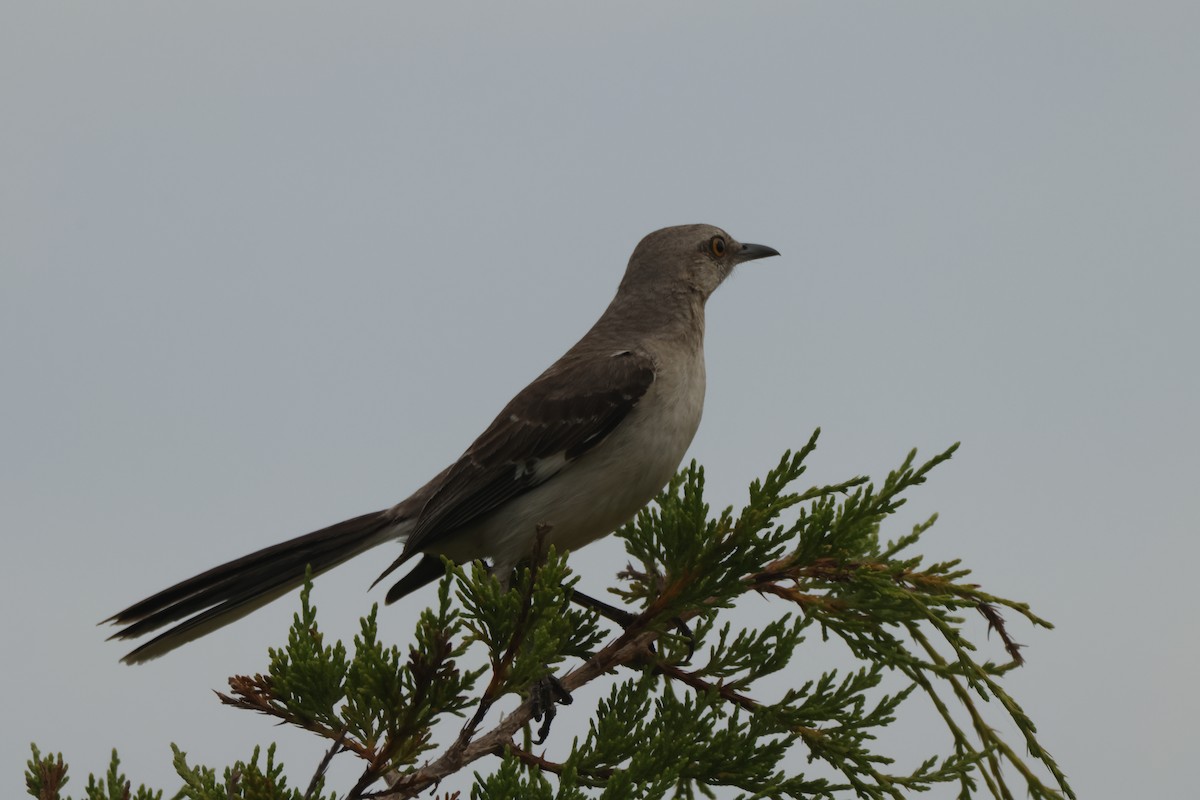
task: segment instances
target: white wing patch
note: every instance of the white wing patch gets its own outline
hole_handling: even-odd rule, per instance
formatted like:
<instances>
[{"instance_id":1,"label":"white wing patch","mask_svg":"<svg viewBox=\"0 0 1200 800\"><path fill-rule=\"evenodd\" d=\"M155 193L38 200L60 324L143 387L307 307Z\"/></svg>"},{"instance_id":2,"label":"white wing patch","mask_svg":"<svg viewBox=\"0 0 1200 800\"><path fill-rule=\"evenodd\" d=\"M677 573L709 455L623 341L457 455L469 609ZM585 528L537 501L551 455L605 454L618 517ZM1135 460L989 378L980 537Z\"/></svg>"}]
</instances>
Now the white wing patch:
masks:
<instances>
[{"instance_id":1,"label":"white wing patch","mask_svg":"<svg viewBox=\"0 0 1200 800\"><path fill-rule=\"evenodd\" d=\"M523 462L517 463L514 478L521 481L532 476L534 484L540 484L563 469L568 462L565 450L549 456L536 459L529 459Z\"/></svg>"}]
</instances>

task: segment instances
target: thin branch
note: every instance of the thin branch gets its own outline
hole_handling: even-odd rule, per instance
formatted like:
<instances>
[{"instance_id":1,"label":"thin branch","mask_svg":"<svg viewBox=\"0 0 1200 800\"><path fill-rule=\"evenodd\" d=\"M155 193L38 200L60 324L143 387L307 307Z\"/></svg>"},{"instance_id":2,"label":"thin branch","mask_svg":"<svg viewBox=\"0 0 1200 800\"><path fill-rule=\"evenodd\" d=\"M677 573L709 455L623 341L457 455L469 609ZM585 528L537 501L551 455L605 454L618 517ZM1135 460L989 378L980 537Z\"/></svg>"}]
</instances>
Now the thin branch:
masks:
<instances>
[{"instance_id":1,"label":"thin branch","mask_svg":"<svg viewBox=\"0 0 1200 800\"><path fill-rule=\"evenodd\" d=\"M1006 650L1009 654L1011 659L1019 666L1024 664L1024 659L1019 650L1024 646L1012 640L1007 630L1005 622L998 609L986 602L981 602L976 606L979 613L988 621L989 631L994 630L1002 640Z\"/></svg>"},{"instance_id":2,"label":"thin branch","mask_svg":"<svg viewBox=\"0 0 1200 800\"><path fill-rule=\"evenodd\" d=\"M429 787L482 757L493 754L510 743L514 735L531 721L534 708L533 700L526 700L488 732L470 742L457 740L440 757L419 769L400 776L386 791L368 796L382 800L398 800L415 797ZM657 631L645 630L632 635L628 631L600 650L593 657L561 679L564 688L570 693L619 666L646 658L650 645L659 635Z\"/></svg>"},{"instance_id":3,"label":"thin branch","mask_svg":"<svg viewBox=\"0 0 1200 800\"><path fill-rule=\"evenodd\" d=\"M716 684L705 680L694 673L679 668L675 665L660 661L657 665L658 671L667 676L679 681L701 693L714 692L725 700L750 712L758 711L762 706L759 702L722 684Z\"/></svg>"},{"instance_id":4,"label":"thin branch","mask_svg":"<svg viewBox=\"0 0 1200 800\"><path fill-rule=\"evenodd\" d=\"M224 704L274 717L284 722L311 731L329 740L340 740L342 747L369 761L377 756L372 749L364 744L314 720L304 718L282 707L274 698L268 679L261 675L252 677L239 675L230 677L229 682L233 696L218 692L214 692Z\"/></svg>"},{"instance_id":5,"label":"thin branch","mask_svg":"<svg viewBox=\"0 0 1200 800\"><path fill-rule=\"evenodd\" d=\"M348 732L348 728L344 728L322 759L312 777L304 795L304 800L310 800L315 794L334 756L346 749L344 745L344 740Z\"/></svg>"}]
</instances>

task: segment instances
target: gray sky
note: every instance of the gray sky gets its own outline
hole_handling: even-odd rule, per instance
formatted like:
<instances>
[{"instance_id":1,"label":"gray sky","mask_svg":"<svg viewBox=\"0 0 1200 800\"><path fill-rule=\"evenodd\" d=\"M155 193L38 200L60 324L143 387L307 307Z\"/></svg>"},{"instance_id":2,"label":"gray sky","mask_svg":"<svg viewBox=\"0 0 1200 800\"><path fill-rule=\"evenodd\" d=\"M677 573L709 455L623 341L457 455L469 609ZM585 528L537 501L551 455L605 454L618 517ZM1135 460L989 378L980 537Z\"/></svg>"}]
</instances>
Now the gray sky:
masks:
<instances>
[{"instance_id":1,"label":"gray sky","mask_svg":"<svg viewBox=\"0 0 1200 800\"><path fill-rule=\"evenodd\" d=\"M284 601L164 660L129 669L95 622L134 600L232 556L398 500L455 457L510 396L573 342L609 301L633 245L663 225L707 221L784 254L743 268L709 303L708 404L691 454L707 465L713 504L741 503L747 483L822 426L812 482L886 472L914 445L928 455L959 439L962 451L914 495L891 535L936 509L942 517L923 547L933 559L961 555L987 590L1025 600L1059 626L1050 634L1011 620L1030 663L1005 679L1083 797L1184 797L1200 704L1193 675L1200 645L1191 570L1197 561L1200 247L1200 11L1188 2L1086 3L421 4L5 4L0 13L0 347L6 389L0 424L0 506L8 558L3 561L3 784L17 794L29 740L65 753L80 786L117 746L130 776L172 789L169 740L201 762L225 764L277 738L295 781L306 781L320 745L214 701L227 675L265 667L264 645L281 643L296 601ZM327 632L348 637L379 592L364 591L390 552L322 578L315 593ZM946 738L914 700L908 733L889 743L906 768ZM625 560L619 542L603 541L575 563L600 591ZM403 642L426 595L383 612L385 633ZM563 714L562 735L584 731L586 721Z\"/></svg>"}]
</instances>

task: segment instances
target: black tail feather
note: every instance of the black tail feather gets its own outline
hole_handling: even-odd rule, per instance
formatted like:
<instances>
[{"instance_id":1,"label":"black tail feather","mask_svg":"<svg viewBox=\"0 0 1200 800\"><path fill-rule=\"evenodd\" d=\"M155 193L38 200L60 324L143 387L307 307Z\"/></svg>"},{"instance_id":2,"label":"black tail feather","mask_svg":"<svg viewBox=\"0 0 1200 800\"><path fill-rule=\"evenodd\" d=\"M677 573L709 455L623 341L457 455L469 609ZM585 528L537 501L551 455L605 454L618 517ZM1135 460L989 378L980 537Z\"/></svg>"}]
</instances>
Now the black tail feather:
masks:
<instances>
[{"instance_id":1,"label":"black tail feather","mask_svg":"<svg viewBox=\"0 0 1200 800\"><path fill-rule=\"evenodd\" d=\"M441 577L445 574L445 565L439 556L424 555L414 568L392 586L387 593L385 603L390 604L416 590Z\"/></svg>"},{"instance_id":2,"label":"black tail feather","mask_svg":"<svg viewBox=\"0 0 1200 800\"><path fill-rule=\"evenodd\" d=\"M123 660L130 663L148 660L231 622L300 585L309 566L315 576L388 539L387 531L399 522L383 511L363 515L261 550L214 568L168 588L117 613L104 622L126 626L109 638L126 639L134 638L180 620L184 621L128 654Z\"/></svg>"}]
</instances>

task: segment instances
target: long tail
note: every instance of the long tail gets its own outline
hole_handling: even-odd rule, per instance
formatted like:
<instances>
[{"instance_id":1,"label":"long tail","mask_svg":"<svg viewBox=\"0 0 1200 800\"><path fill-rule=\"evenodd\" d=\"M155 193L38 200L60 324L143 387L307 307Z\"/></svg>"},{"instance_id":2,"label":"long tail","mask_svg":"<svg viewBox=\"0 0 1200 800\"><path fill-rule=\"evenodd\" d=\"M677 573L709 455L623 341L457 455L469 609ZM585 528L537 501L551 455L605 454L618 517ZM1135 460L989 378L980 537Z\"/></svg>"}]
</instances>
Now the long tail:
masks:
<instances>
[{"instance_id":1,"label":"long tail","mask_svg":"<svg viewBox=\"0 0 1200 800\"><path fill-rule=\"evenodd\" d=\"M131 664L148 661L233 622L285 594L303 583L308 566L318 575L373 547L400 535L400 529L405 523L383 510L363 515L258 551L216 567L164 590L117 613L103 622L126 626L109 639L131 639L175 622L183 621L127 654L121 661Z\"/></svg>"}]
</instances>

